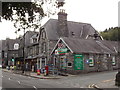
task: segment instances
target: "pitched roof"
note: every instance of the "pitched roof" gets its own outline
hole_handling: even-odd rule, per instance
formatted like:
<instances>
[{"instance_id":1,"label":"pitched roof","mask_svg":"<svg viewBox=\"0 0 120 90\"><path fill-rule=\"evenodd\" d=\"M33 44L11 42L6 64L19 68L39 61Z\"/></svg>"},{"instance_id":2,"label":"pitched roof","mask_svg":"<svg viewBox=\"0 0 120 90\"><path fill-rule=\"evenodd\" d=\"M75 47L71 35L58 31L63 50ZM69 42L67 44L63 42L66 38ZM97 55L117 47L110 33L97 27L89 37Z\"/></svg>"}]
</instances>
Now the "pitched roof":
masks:
<instances>
[{"instance_id":1,"label":"pitched roof","mask_svg":"<svg viewBox=\"0 0 120 90\"><path fill-rule=\"evenodd\" d=\"M19 43L19 40L17 39L9 39L6 41L6 45L8 45L9 50L14 50L14 45L15 43Z\"/></svg>"},{"instance_id":2,"label":"pitched roof","mask_svg":"<svg viewBox=\"0 0 120 90\"><path fill-rule=\"evenodd\" d=\"M105 41L101 40L97 41L96 40L92 40L78 39L68 38L64 38L64 41L67 42L74 52L83 52L98 53L116 53L115 48L114 47L118 48L117 43L109 41Z\"/></svg>"},{"instance_id":3,"label":"pitched roof","mask_svg":"<svg viewBox=\"0 0 120 90\"><path fill-rule=\"evenodd\" d=\"M69 32L69 36L73 35L70 33L73 32L75 33L75 36L74 37L84 38L84 40L87 36L88 35L94 34L95 30L90 24L86 23L75 22L71 21L67 21L67 24ZM47 36L49 40L58 40L59 38L58 31L57 33L58 28L57 24L58 26L57 22L58 24L58 20L56 19L49 19L46 24L44 24L43 28L44 26L46 33L47 31Z\"/></svg>"},{"instance_id":4,"label":"pitched roof","mask_svg":"<svg viewBox=\"0 0 120 90\"><path fill-rule=\"evenodd\" d=\"M114 49L113 51L114 46L118 47L117 44L118 43L108 41L104 41L100 40L100 41L93 40L81 39L75 38L71 38L63 37L65 38L61 38L69 47L73 52L74 53L106 53L107 54L116 53ZM108 48L109 43L110 45Z\"/></svg>"}]
</instances>

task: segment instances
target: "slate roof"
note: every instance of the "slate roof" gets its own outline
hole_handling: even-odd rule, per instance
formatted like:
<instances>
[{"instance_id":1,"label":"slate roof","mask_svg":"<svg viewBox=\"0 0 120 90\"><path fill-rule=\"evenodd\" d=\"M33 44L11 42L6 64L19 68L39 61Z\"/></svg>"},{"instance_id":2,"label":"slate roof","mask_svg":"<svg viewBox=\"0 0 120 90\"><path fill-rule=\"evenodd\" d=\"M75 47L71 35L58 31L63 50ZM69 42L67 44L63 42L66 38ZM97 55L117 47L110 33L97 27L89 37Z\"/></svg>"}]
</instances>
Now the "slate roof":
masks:
<instances>
[{"instance_id":1,"label":"slate roof","mask_svg":"<svg viewBox=\"0 0 120 90\"><path fill-rule=\"evenodd\" d=\"M71 32L74 32L75 33L75 37L84 38L85 39L87 35L90 35L95 33L95 29L90 25L92 24L84 23L69 21L67 21L68 28L69 32L69 38L71 36ZM57 33L58 28L58 24L56 23L58 23L58 19L50 19L46 22L47 23L42 26L44 27L46 32L47 32L47 36L49 40L58 40L59 38L58 31Z\"/></svg>"},{"instance_id":2,"label":"slate roof","mask_svg":"<svg viewBox=\"0 0 120 90\"><path fill-rule=\"evenodd\" d=\"M15 43L19 43L19 40L15 39L8 39L7 43L6 41L6 46L8 44L9 51L10 50L14 50L14 45Z\"/></svg>"},{"instance_id":3,"label":"slate roof","mask_svg":"<svg viewBox=\"0 0 120 90\"><path fill-rule=\"evenodd\" d=\"M117 48L118 47L116 42L106 41L98 40L100 41L92 40L83 39L73 38L69 38L66 37L62 38L64 41L69 47L73 52L74 53L102 53L111 54L116 53L114 49L115 46Z\"/></svg>"},{"instance_id":4,"label":"slate roof","mask_svg":"<svg viewBox=\"0 0 120 90\"><path fill-rule=\"evenodd\" d=\"M31 31L27 31L25 35L25 46L29 46L31 43L30 42L30 38L34 35L38 34L38 32Z\"/></svg>"},{"instance_id":5,"label":"slate roof","mask_svg":"<svg viewBox=\"0 0 120 90\"><path fill-rule=\"evenodd\" d=\"M2 47L2 50L14 50L14 44L17 43L19 44L20 40L19 42L19 39L11 39L7 38L6 40L2 40L0 41L1 43L0 47Z\"/></svg>"}]
</instances>

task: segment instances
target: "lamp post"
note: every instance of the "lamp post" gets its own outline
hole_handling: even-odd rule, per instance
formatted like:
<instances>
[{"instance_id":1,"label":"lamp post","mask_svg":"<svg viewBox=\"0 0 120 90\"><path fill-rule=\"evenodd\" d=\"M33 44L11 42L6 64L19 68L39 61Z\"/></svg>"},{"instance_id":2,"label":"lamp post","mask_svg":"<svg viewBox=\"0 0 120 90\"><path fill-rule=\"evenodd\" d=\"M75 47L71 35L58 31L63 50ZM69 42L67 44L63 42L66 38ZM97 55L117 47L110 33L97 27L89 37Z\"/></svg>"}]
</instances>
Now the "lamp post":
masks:
<instances>
[{"instance_id":1,"label":"lamp post","mask_svg":"<svg viewBox=\"0 0 120 90\"><path fill-rule=\"evenodd\" d=\"M25 69L25 30L27 27L25 29L25 25L23 28L22 26L23 31L23 35L22 44L22 54L23 58L22 67L22 73L24 73ZM14 32L16 33L20 31L20 27L17 31Z\"/></svg>"},{"instance_id":2,"label":"lamp post","mask_svg":"<svg viewBox=\"0 0 120 90\"><path fill-rule=\"evenodd\" d=\"M25 28L22 29L24 29L23 42L23 64L22 71L23 69L22 73L24 73L25 69Z\"/></svg>"}]
</instances>

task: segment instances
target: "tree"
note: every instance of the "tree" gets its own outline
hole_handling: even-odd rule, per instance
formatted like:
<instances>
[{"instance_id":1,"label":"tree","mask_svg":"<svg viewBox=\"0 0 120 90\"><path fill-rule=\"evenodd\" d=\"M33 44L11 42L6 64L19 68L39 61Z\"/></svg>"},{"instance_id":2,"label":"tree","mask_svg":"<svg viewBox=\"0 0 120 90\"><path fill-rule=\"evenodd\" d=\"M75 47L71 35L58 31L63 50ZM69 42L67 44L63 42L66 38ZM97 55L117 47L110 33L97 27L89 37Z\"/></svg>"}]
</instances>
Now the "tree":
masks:
<instances>
[{"instance_id":1,"label":"tree","mask_svg":"<svg viewBox=\"0 0 120 90\"><path fill-rule=\"evenodd\" d=\"M58 2L60 1L52 0L34 0L34 2L2 2L2 18L8 20L9 20L14 22L14 26L17 30L18 31L22 29L30 28L34 28L34 30L40 27L40 22L45 16L49 16L55 14L56 10L55 9L60 7L63 6L64 3ZM46 8L47 7L46 11L44 8ZM52 7L49 7L50 6ZM55 10L52 10L53 9Z\"/></svg>"},{"instance_id":2,"label":"tree","mask_svg":"<svg viewBox=\"0 0 120 90\"><path fill-rule=\"evenodd\" d=\"M112 26L111 28L104 30L106 31L100 32L100 33L105 40L118 41L120 41L120 27L115 27L113 28Z\"/></svg>"}]
</instances>

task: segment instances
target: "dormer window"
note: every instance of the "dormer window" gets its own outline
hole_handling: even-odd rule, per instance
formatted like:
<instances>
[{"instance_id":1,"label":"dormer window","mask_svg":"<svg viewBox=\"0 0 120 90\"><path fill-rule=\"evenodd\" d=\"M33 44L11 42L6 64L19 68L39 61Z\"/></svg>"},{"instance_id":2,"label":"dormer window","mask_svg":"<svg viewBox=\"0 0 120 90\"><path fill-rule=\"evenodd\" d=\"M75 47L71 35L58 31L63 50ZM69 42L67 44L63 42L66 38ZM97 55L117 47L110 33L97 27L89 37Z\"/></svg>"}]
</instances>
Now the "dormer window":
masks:
<instances>
[{"instance_id":1,"label":"dormer window","mask_svg":"<svg viewBox=\"0 0 120 90\"><path fill-rule=\"evenodd\" d=\"M33 39L31 37L30 39L30 43L33 43Z\"/></svg>"},{"instance_id":2,"label":"dormer window","mask_svg":"<svg viewBox=\"0 0 120 90\"><path fill-rule=\"evenodd\" d=\"M37 38L33 38L33 43L36 43L37 42Z\"/></svg>"},{"instance_id":3,"label":"dormer window","mask_svg":"<svg viewBox=\"0 0 120 90\"><path fill-rule=\"evenodd\" d=\"M14 49L17 50L19 49L19 44L17 43L14 44Z\"/></svg>"}]
</instances>

